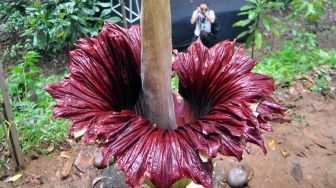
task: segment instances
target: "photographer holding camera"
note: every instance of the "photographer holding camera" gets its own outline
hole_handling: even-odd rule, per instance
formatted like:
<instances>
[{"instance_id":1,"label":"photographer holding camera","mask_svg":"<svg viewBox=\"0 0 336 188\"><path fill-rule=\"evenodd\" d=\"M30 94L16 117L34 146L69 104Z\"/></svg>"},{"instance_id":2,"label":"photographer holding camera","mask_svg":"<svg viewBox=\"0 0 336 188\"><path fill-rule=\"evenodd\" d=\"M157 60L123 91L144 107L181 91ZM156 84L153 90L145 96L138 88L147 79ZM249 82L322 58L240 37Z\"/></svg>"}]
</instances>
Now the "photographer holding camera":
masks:
<instances>
[{"instance_id":1,"label":"photographer holding camera","mask_svg":"<svg viewBox=\"0 0 336 188\"><path fill-rule=\"evenodd\" d=\"M202 2L193 13L191 19L191 24L195 24L196 22L196 25L194 33L193 41L197 40L198 37L201 37L202 42L207 46L211 46L211 44L213 41L215 36L211 33L211 24L215 22L215 16L214 11L209 9L208 6L209 6L207 2Z\"/></svg>"}]
</instances>

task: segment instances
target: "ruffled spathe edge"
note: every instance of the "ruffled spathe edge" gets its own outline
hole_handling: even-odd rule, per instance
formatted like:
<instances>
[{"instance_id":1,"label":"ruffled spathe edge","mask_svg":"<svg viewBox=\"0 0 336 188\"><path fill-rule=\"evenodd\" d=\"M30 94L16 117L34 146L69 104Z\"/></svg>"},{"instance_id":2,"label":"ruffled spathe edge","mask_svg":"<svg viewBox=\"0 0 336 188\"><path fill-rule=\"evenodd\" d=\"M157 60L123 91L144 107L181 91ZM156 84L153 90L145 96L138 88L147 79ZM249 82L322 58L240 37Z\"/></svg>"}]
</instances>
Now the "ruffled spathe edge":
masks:
<instances>
[{"instance_id":1,"label":"ruffled spathe edge","mask_svg":"<svg viewBox=\"0 0 336 188\"><path fill-rule=\"evenodd\" d=\"M173 65L173 69L180 79L179 91L182 98L174 96L175 108L178 126L177 130L165 130L155 126L145 118L132 112L137 101L141 89L140 66L140 53L141 49L140 30L138 26L134 26L127 30L113 24L105 24L103 30L97 35L89 39L80 39L75 50L70 53L69 67L70 75L60 82L46 85L45 89L59 102L53 107L53 116L71 119L73 123L70 129L70 135L79 130L85 129L84 142L97 142L102 149L104 158L103 163L107 165L109 157L115 157L119 168L125 172L126 181L133 186L139 186L144 178L148 177L157 187L168 187L178 180L186 177L191 178L194 182L207 187L212 187L212 166L211 161L203 162L199 156L199 152L205 153L212 158L216 157L219 153L226 156L234 156L241 161L246 142L251 142L257 144L266 152L262 135L262 129L271 130L268 121L276 120L281 121L284 117L284 109L269 96L273 90L273 81L272 77L250 72L256 62L244 54L241 49L234 50L234 42L226 41L220 43L209 49L203 46L199 40L192 44L187 53L178 53ZM259 113L256 118L249 106L250 103L258 103L257 112Z\"/></svg>"}]
</instances>

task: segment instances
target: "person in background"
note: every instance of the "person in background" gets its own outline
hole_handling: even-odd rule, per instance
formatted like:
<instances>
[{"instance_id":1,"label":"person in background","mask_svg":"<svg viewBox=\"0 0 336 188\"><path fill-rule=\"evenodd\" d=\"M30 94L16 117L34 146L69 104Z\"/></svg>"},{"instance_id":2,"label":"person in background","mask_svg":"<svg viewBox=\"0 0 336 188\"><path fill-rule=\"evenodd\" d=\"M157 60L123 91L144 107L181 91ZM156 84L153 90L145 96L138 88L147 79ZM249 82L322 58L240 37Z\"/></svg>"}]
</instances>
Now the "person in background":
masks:
<instances>
[{"instance_id":1,"label":"person in background","mask_svg":"<svg viewBox=\"0 0 336 188\"><path fill-rule=\"evenodd\" d=\"M211 32L211 24L215 22L215 15L214 11L209 9L209 4L206 2L202 2L202 4L201 2L195 11L194 9L194 11L191 18L191 24L196 24L194 34L192 41L193 43L199 37L200 37L204 45L209 46L210 46L215 37Z\"/></svg>"}]
</instances>

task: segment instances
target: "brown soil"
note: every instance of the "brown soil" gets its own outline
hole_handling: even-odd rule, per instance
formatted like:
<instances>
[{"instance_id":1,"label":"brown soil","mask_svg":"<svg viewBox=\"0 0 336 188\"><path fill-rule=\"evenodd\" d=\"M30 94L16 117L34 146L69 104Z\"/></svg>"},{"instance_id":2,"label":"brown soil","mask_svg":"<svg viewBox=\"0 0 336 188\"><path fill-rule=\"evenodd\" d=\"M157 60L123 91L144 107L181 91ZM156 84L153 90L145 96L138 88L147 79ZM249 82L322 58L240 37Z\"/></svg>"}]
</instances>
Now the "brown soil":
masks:
<instances>
[{"instance_id":1,"label":"brown soil","mask_svg":"<svg viewBox=\"0 0 336 188\"><path fill-rule=\"evenodd\" d=\"M244 153L244 161L239 162L235 159L230 157L219 157L214 160L215 164L214 176L216 187L229 187L225 182L225 173L228 168L236 166L247 166L252 176L247 186L256 188L269 187L281 188L284 187L331 187L336 187L336 132L334 127L336 122L336 100L328 98L319 94L307 90L302 82L298 81L293 83L287 92L279 92L275 95L277 99L288 108L288 116L292 119L292 123L282 124L274 124L274 132L270 133L265 133L265 144L268 150L268 154L264 155L260 149L254 145L250 145L251 149L251 154ZM80 172L77 167L73 166L68 177L62 180L59 176L60 172L64 169L64 164L69 161L74 162L80 152L85 156L91 158L98 149L93 146L85 146L82 144L73 144L67 152L71 157L70 159L60 157L61 150L57 149L52 153L36 160L29 161L27 168L23 172L23 177L19 180L13 183L6 183L0 182L0 187L91 187L96 177L107 177L98 183L106 182L104 187L127 187L123 181L123 175L114 168L110 168L103 170L99 170L91 165L86 172Z\"/></svg>"},{"instance_id":2,"label":"brown soil","mask_svg":"<svg viewBox=\"0 0 336 188\"><path fill-rule=\"evenodd\" d=\"M265 143L269 153L265 156L260 149L251 144L252 151L251 155L245 154L244 159L240 165L234 158L225 158L217 163L223 171L228 168L233 166L246 165L253 169L253 176L251 180L248 184L248 187L254 187L258 188L269 187L291 187L295 188L300 187L331 187L336 187L336 133L335 128L336 116L336 100L327 100L323 97L315 93L308 93L300 97L287 97L283 99L283 103L290 109L289 114L292 119L292 123L288 124L274 124L274 132L265 134Z\"/></svg>"}]
</instances>

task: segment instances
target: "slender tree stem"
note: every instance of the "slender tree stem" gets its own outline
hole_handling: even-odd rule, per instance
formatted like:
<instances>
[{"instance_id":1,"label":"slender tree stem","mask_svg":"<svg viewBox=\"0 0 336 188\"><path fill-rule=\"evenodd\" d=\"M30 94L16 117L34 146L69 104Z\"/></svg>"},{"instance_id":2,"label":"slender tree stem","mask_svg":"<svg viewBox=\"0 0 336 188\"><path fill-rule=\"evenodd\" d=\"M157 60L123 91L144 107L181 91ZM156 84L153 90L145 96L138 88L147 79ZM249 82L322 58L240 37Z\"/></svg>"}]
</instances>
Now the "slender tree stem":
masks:
<instances>
[{"instance_id":1,"label":"slender tree stem","mask_svg":"<svg viewBox=\"0 0 336 188\"><path fill-rule=\"evenodd\" d=\"M143 103L142 105L142 114L146 117L153 123L162 128L169 129L176 129L176 124L174 106L172 97L171 80L171 67L172 53L171 30L170 0L142 0L141 21L142 47L141 59L142 61L141 69Z\"/></svg>"},{"instance_id":2,"label":"slender tree stem","mask_svg":"<svg viewBox=\"0 0 336 188\"><path fill-rule=\"evenodd\" d=\"M124 28L128 28L127 19L126 21L126 16L125 5L124 0L120 0L122 14L123 18L122 16L123 26Z\"/></svg>"}]
</instances>

